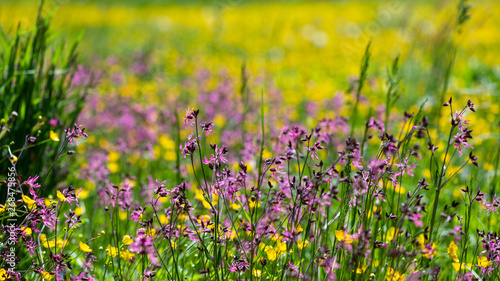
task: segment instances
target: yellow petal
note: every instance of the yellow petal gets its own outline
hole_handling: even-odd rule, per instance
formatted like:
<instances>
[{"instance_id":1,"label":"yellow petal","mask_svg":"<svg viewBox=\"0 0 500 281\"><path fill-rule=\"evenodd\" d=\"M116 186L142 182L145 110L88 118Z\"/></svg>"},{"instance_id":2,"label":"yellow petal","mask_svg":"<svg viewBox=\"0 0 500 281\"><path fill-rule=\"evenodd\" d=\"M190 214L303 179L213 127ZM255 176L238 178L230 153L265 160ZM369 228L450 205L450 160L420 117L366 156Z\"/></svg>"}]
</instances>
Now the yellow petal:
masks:
<instances>
[{"instance_id":1,"label":"yellow petal","mask_svg":"<svg viewBox=\"0 0 500 281\"><path fill-rule=\"evenodd\" d=\"M120 253L120 257L121 255L122 259L129 260L133 258L134 256L135 258L135 253L131 253L131 252L127 250L125 251L121 251Z\"/></svg>"},{"instance_id":2,"label":"yellow petal","mask_svg":"<svg viewBox=\"0 0 500 281\"><path fill-rule=\"evenodd\" d=\"M472 264L471 263L463 264L462 262L462 270L470 270L472 268ZM452 263L453 268L458 272L460 269L460 267L461 263L457 262L453 262L455 263Z\"/></svg>"},{"instance_id":3,"label":"yellow petal","mask_svg":"<svg viewBox=\"0 0 500 281\"><path fill-rule=\"evenodd\" d=\"M28 227L24 226L22 227L21 228L22 231L25 235L30 236L32 233L32 229Z\"/></svg>"},{"instance_id":4,"label":"yellow petal","mask_svg":"<svg viewBox=\"0 0 500 281\"><path fill-rule=\"evenodd\" d=\"M91 250L90 248L87 244L80 242L79 243L80 249L84 252L92 252L92 248Z\"/></svg>"},{"instance_id":5,"label":"yellow petal","mask_svg":"<svg viewBox=\"0 0 500 281\"><path fill-rule=\"evenodd\" d=\"M345 239L345 234L343 230L335 230L335 237L340 241L346 240Z\"/></svg>"},{"instance_id":6,"label":"yellow petal","mask_svg":"<svg viewBox=\"0 0 500 281\"><path fill-rule=\"evenodd\" d=\"M385 239L389 242L393 240L395 235L395 229L394 227L390 227L387 233L387 238Z\"/></svg>"},{"instance_id":7,"label":"yellow petal","mask_svg":"<svg viewBox=\"0 0 500 281\"><path fill-rule=\"evenodd\" d=\"M267 246L266 245L265 249L267 256L270 261L274 261L276 258L276 253L275 249L271 248L273 247Z\"/></svg>"},{"instance_id":8,"label":"yellow petal","mask_svg":"<svg viewBox=\"0 0 500 281\"><path fill-rule=\"evenodd\" d=\"M253 275L254 276L258 278L261 277L262 273L261 270L253 269L252 273Z\"/></svg>"},{"instance_id":9,"label":"yellow petal","mask_svg":"<svg viewBox=\"0 0 500 281\"><path fill-rule=\"evenodd\" d=\"M119 160L120 156L119 152L115 151L111 151L110 153L109 151L108 158L109 162L117 162Z\"/></svg>"},{"instance_id":10,"label":"yellow petal","mask_svg":"<svg viewBox=\"0 0 500 281\"><path fill-rule=\"evenodd\" d=\"M56 194L59 199L59 200L64 202L66 199L66 198L58 189L56 193Z\"/></svg>"},{"instance_id":11,"label":"yellow petal","mask_svg":"<svg viewBox=\"0 0 500 281\"><path fill-rule=\"evenodd\" d=\"M425 239L423 235L424 234L422 234L418 236L417 239L419 246L420 249L422 250L424 248L425 244Z\"/></svg>"},{"instance_id":12,"label":"yellow petal","mask_svg":"<svg viewBox=\"0 0 500 281\"><path fill-rule=\"evenodd\" d=\"M493 263L487 259L487 258L483 256L484 257L477 257L478 259L478 264L479 266L484 268L487 267Z\"/></svg>"},{"instance_id":13,"label":"yellow petal","mask_svg":"<svg viewBox=\"0 0 500 281\"><path fill-rule=\"evenodd\" d=\"M149 229L147 235L148 236L155 237L156 235L156 229Z\"/></svg>"},{"instance_id":14,"label":"yellow petal","mask_svg":"<svg viewBox=\"0 0 500 281\"><path fill-rule=\"evenodd\" d=\"M452 240L450 243L447 251L450 258L455 261L458 261L457 251L458 247L454 241Z\"/></svg>"},{"instance_id":15,"label":"yellow petal","mask_svg":"<svg viewBox=\"0 0 500 281\"><path fill-rule=\"evenodd\" d=\"M42 271L40 273L42 278L45 280L51 280L55 275L56 274L52 274L48 272Z\"/></svg>"},{"instance_id":16,"label":"yellow petal","mask_svg":"<svg viewBox=\"0 0 500 281\"><path fill-rule=\"evenodd\" d=\"M109 170L111 173L115 173L119 171L120 167L119 166L116 162L111 162L107 164L107 166Z\"/></svg>"},{"instance_id":17,"label":"yellow petal","mask_svg":"<svg viewBox=\"0 0 500 281\"><path fill-rule=\"evenodd\" d=\"M47 240L43 242L43 246L46 248L51 248L55 247L56 244L54 240L49 241Z\"/></svg>"},{"instance_id":18,"label":"yellow petal","mask_svg":"<svg viewBox=\"0 0 500 281\"><path fill-rule=\"evenodd\" d=\"M133 240L129 235L125 235L122 240L123 244L126 245L130 245L133 241Z\"/></svg>"},{"instance_id":19,"label":"yellow petal","mask_svg":"<svg viewBox=\"0 0 500 281\"><path fill-rule=\"evenodd\" d=\"M59 141L58 134L51 130L50 133L50 139L52 139L52 140L57 142Z\"/></svg>"},{"instance_id":20,"label":"yellow petal","mask_svg":"<svg viewBox=\"0 0 500 281\"><path fill-rule=\"evenodd\" d=\"M75 209L75 214L78 215L82 215L84 213L84 209L80 208L82 207L78 207L76 208Z\"/></svg>"},{"instance_id":21,"label":"yellow petal","mask_svg":"<svg viewBox=\"0 0 500 281\"><path fill-rule=\"evenodd\" d=\"M309 246L309 241L305 240L306 241L298 240L297 243L298 248L301 249L305 248Z\"/></svg>"},{"instance_id":22,"label":"yellow petal","mask_svg":"<svg viewBox=\"0 0 500 281\"><path fill-rule=\"evenodd\" d=\"M57 247L59 248L63 248L67 246L68 242L68 240L64 240L64 241L60 238L58 238L57 241Z\"/></svg>"},{"instance_id":23,"label":"yellow petal","mask_svg":"<svg viewBox=\"0 0 500 281\"><path fill-rule=\"evenodd\" d=\"M108 250L108 254L110 257L114 257L116 256L118 252L117 248L110 245L109 244L107 248Z\"/></svg>"},{"instance_id":24,"label":"yellow petal","mask_svg":"<svg viewBox=\"0 0 500 281\"><path fill-rule=\"evenodd\" d=\"M27 196L23 194L22 197L23 201L28 205L28 209L31 210L32 210L34 206L36 206L35 202L36 201Z\"/></svg>"},{"instance_id":25,"label":"yellow petal","mask_svg":"<svg viewBox=\"0 0 500 281\"><path fill-rule=\"evenodd\" d=\"M6 270L2 268L1 270L0 268L0 278L1 278L0 280L7 280L11 278L11 276L7 274L7 271Z\"/></svg>"},{"instance_id":26,"label":"yellow petal","mask_svg":"<svg viewBox=\"0 0 500 281\"><path fill-rule=\"evenodd\" d=\"M14 155L11 155L10 159L11 163L16 163L18 159L18 157Z\"/></svg>"},{"instance_id":27,"label":"yellow petal","mask_svg":"<svg viewBox=\"0 0 500 281\"><path fill-rule=\"evenodd\" d=\"M285 243L278 241L277 244L278 244L278 248L280 252L286 252L287 250L287 248L286 243Z\"/></svg>"},{"instance_id":28,"label":"yellow petal","mask_svg":"<svg viewBox=\"0 0 500 281\"><path fill-rule=\"evenodd\" d=\"M347 234L345 238L345 242L349 244L351 244L354 240L351 235Z\"/></svg>"},{"instance_id":29,"label":"yellow petal","mask_svg":"<svg viewBox=\"0 0 500 281\"><path fill-rule=\"evenodd\" d=\"M368 267L368 266L369 265L366 264L362 265L363 266L357 268L356 272L357 274L361 274L365 272Z\"/></svg>"},{"instance_id":30,"label":"yellow petal","mask_svg":"<svg viewBox=\"0 0 500 281\"><path fill-rule=\"evenodd\" d=\"M302 225L298 225L296 229L298 233L301 233L303 230L304 229L300 226Z\"/></svg>"}]
</instances>

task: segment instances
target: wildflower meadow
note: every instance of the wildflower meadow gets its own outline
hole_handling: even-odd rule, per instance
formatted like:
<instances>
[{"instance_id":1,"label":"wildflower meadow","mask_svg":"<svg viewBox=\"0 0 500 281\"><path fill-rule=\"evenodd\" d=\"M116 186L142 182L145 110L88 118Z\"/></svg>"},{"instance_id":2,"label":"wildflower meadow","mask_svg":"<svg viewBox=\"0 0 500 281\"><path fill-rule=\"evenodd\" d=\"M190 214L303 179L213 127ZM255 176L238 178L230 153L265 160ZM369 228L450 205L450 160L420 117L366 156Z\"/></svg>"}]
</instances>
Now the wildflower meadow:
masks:
<instances>
[{"instance_id":1,"label":"wildflower meadow","mask_svg":"<svg viewBox=\"0 0 500 281\"><path fill-rule=\"evenodd\" d=\"M146 0L0 0L0 280L56 280L60 281L155 280L500 280L500 2L494 0L370 1Z\"/></svg>"}]
</instances>

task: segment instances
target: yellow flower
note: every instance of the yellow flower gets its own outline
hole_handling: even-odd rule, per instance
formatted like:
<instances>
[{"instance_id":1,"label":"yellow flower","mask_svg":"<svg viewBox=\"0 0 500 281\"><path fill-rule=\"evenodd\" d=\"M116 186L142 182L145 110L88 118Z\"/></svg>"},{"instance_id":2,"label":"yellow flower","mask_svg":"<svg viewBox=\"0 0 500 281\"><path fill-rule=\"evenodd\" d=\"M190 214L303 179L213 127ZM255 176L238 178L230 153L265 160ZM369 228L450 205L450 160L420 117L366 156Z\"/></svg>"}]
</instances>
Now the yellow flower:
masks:
<instances>
[{"instance_id":1,"label":"yellow flower","mask_svg":"<svg viewBox=\"0 0 500 281\"><path fill-rule=\"evenodd\" d=\"M277 233L276 233L272 235L271 234L271 239L274 243L275 242L282 239L283 237Z\"/></svg>"},{"instance_id":2,"label":"yellow flower","mask_svg":"<svg viewBox=\"0 0 500 281\"><path fill-rule=\"evenodd\" d=\"M287 247L286 243L284 243L279 240L277 242L277 246L276 250L277 254L281 255L285 253L286 253L287 249Z\"/></svg>"},{"instance_id":3,"label":"yellow flower","mask_svg":"<svg viewBox=\"0 0 500 281\"><path fill-rule=\"evenodd\" d=\"M84 209L80 208L82 207L78 207L76 208L75 209L75 214L78 215L82 215L84 213Z\"/></svg>"},{"instance_id":4,"label":"yellow flower","mask_svg":"<svg viewBox=\"0 0 500 281\"><path fill-rule=\"evenodd\" d=\"M111 257L116 257L118 253L118 249L115 247L113 247L110 245L107 246L108 254Z\"/></svg>"},{"instance_id":5,"label":"yellow flower","mask_svg":"<svg viewBox=\"0 0 500 281\"><path fill-rule=\"evenodd\" d=\"M211 221L209 216L207 215L201 215L197 220L197 221L199 224L203 223L203 225L209 229L213 229L214 227L214 223L212 222Z\"/></svg>"},{"instance_id":6,"label":"yellow flower","mask_svg":"<svg viewBox=\"0 0 500 281\"><path fill-rule=\"evenodd\" d=\"M265 249L265 251L269 260L272 261L273 261L277 258L277 254L275 249L270 246L266 246Z\"/></svg>"},{"instance_id":7,"label":"yellow flower","mask_svg":"<svg viewBox=\"0 0 500 281\"><path fill-rule=\"evenodd\" d=\"M422 256L428 259L432 259L437 253L436 249L437 247L438 246L434 243L432 243L430 248L429 249L426 245L425 248L425 253L422 254Z\"/></svg>"},{"instance_id":8,"label":"yellow flower","mask_svg":"<svg viewBox=\"0 0 500 281\"><path fill-rule=\"evenodd\" d=\"M58 134L51 130L50 133L50 139L52 139L54 141L58 142L59 140Z\"/></svg>"},{"instance_id":9,"label":"yellow flower","mask_svg":"<svg viewBox=\"0 0 500 281\"><path fill-rule=\"evenodd\" d=\"M65 200L66 202L66 197L58 190L57 190L56 194L60 201L64 202Z\"/></svg>"},{"instance_id":10,"label":"yellow flower","mask_svg":"<svg viewBox=\"0 0 500 281\"><path fill-rule=\"evenodd\" d=\"M169 137L165 135L161 135L158 141L160 145L166 149L175 149L175 142L172 140L168 138Z\"/></svg>"},{"instance_id":11,"label":"yellow flower","mask_svg":"<svg viewBox=\"0 0 500 281\"><path fill-rule=\"evenodd\" d=\"M303 230L304 229L300 226L302 225L298 225L296 229L298 233L301 233Z\"/></svg>"},{"instance_id":12,"label":"yellow flower","mask_svg":"<svg viewBox=\"0 0 500 281\"><path fill-rule=\"evenodd\" d=\"M203 191L193 186L193 189L192 189L195 193L195 198L201 201L203 205L206 209L210 209L212 208L210 204L205 198ZM212 199L211 203L214 207L217 203L219 198L217 194L212 194Z\"/></svg>"},{"instance_id":13,"label":"yellow flower","mask_svg":"<svg viewBox=\"0 0 500 281\"><path fill-rule=\"evenodd\" d=\"M16 163L18 159L18 157L14 155L11 155L10 159L11 163Z\"/></svg>"},{"instance_id":14,"label":"yellow flower","mask_svg":"<svg viewBox=\"0 0 500 281\"><path fill-rule=\"evenodd\" d=\"M148 238L149 236L154 237L156 236L156 229L152 228L154 229L149 229L147 234Z\"/></svg>"},{"instance_id":15,"label":"yellow flower","mask_svg":"<svg viewBox=\"0 0 500 281\"><path fill-rule=\"evenodd\" d=\"M169 221L168 217L166 215L162 214L160 214L159 217L159 222L163 225L168 223Z\"/></svg>"},{"instance_id":16,"label":"yellow flower","mask_svg":"<svg viewBox=\"0 0 500 281\"><path fill-rule=\"evenodd\" d=\"M55 201L49 198L45 198L44 201L44 203L47 207L54 203L55 203ZM51 195L50 197L52 197Z\"/></svg>"},{"instance_id":17,"label":"yellow flower","mask_svg":"<svg viewBox=\"0 0 500 281\"><path fill-rule=\"evenodd\" d=\"M452 240L450 243L447 251L450 258L454 261L458 261L457 251L458 247L454 241Z\"/></svg>"},{"instance_id":18,"label":"yellow flower","mask_svg":"<svg viewBox=\"0 0 500 281\"><path fill-rule=\"evenodd\" d=\"M230 240L232 240L237 237L237 235L235 231L233 230L229 230L226 235L227 235L227 238L228 236Z\"/></svg>"},{"instance_id":19,"label":"yellow flower","mask_svg":"<svg viewBox=\"0 0 500 281\"><path fill-rule=\"evenodd\" d=\"M301 249L305 248L309 246L309 241L305 240L306 241L298 240L297 243L298 248Z\"/></svg>"},{"instance_id":20,"label":"yellow flower","mask_svg":"<svg viewBox=\"0 0 500 281\"><path fill-rule=\"evenodd\" d=\"M51 280L55 275L56 274L52 274L48 272L46 272L42 270L40 273L41 277L45 280Z\"/></svg>"},{"instance_id":21,"label":"yellow flower","mask_svg":"<svg viewBox=\"0 0 500 281\"><path fill-rule=\"evenodd\" d=\"M420 250L424 249L425 245L425 239L423 235L422 234L418 236L417 239L418 245Z\"/></svg>"},{"instance_id":22,"label":"yellow flower","mask_svg":"<svg viewBox=\"0 0 500 281\"><path fill-rule=\"evenodd\" d=\"M32 234L32 229L26 226L22 226L21 229L24 234L24 235L29 236Z\"/></svg>"},{"instance_id":23,"label":"yellow flower","mask_svg":"<svg viewBox=\"0 0 500 281\"><path fill-rule=\"evenodd\" d=\"M127 251L122 251L120 252L120 256L125 260L129 260L133 258L134 256L135 258L135 254L130 252L131 251L125 250Z\"/></svg>"},{"instance_id":24,"label":"yellow flower","mask_svg":"<svg viewBox=\"0 0 500 281\"><path fill-rule=\"evenodd\" d=\"M80 249L84 252L92 252L92 248L91 250L90 247L85 243L79 242Z\"/></svg>"},{"instance_id":25,"label":"yellow flower","mask_svg":"<svg viewBox=\"0 0 500 281\"><path fill-rule=\"evenodd\" d=\"M481 257L478 256L477 259L478 257L478 266L479 266L484 268L489 266L493 263L492 262L488 260L485 256Z\"/></svg>"},{"instance_id":26,"label":"yellow flower","mask_svg":"<svg viewBox=\"0 0 500 281\"><path fill-rule=\"evenodd\" d=\"M133 241L133 240L129 235L125 235L122 240L122 243L125 245L130 245Z\"/></svg>"},{"instance_id":27,"label":"yellow flower","mask_svg":"<svg viewBox=\"0 0 500 281\"><path fill-rule=\"evenodd\" d=\"M253 269L252 272L253 276L257 277L257 278L261 277L262 273L261 270Z\"/></svg>"},{"instance_id":28,"label":"yellow flower","mask_svg":"<svg viewBox=\"0 0 500 281\"><path fill-rule=\"evenodd\" d=\"M86 189L82 187L83 188L79 188L77 194L77 198L79 199L83 199L87 198L89 194L89 190Z\"/></svg>"},{"instance_id":29,"label":"yellow flower","mask_svg":"<svg viewBox=\"0 0 500 281\"><path fill-rule=\"evenodd\" d=\"M186 213L182 213L182 211L178 216L178 220L181 221L186 221L188 219L188 215Z\"/></svg>"},{"instance_id":30,"label":"yellow flower","mask_svg":"<svg viewBox=\"0 0 500 281\"><path fill-rule=\"evenodd\" d=\"M259 202L256 203L255 198L254 201L250 200L249 205L250 208L260 207L261 205L261 203Z\"/></svg>"},{"instance_id":31,"label":"yellow flower","mask_svg":"<svg viewBox=\"0 0 500 281\"><path fill-rule=\"evenodd\" d=\"M107 166L109 170L111 173L115 173L119 171L119 165L117 163L113 162L109 163L108 162Z\"/></svg>"},{"instance_id":32,"label":"yellow flower","mask_svg":"<svg viewBox=\"0 0 500 281\"><path fill-rule=\"evenodd\" d=\"M35 207L36 207L36 203L35 200L34 200L27 196L23 194L22 197L23 201L28 205L28 209L31 210Z\"/></svg>"},{"instance_id":33,"label":"yellow flower","mask_svg":"<svg viewBox=\"0 0 500 281\"><path fill-rule=\"evenodd\" d=\"M406 193L406 189L405 188L398 185L396 185L395 188L395 192L399 193L400 194L404 194Z\"/></svg>"},{"instance_id":34,"label":"yellow flower","mask_svg":"<svg viewBox=\"0 0 500 281\"><path fill-rule=\"evenodd\" d=\"M5 210L5 206L0 204L0 213L4 212Z\"/></svg>"},{"instance_id":35,"label":"yellow flower","mask_svg":"<svg viewBox=\"0 0 500 281\"><path fill-rule=\"evenodd\" d=\"M0 268L0 280L7 280L11 278L11 276L7 274L7 271L6 270L2 268L1 270Z\"/></svg>"},{"instance_id":36,"label":"yellow flower","mask_svg":"<svg viewBox=\"0 0 500 281\"><path fill-rule=\"evenodd\" d=\"M472 264L471 263L463 264L462 262L462 264L458 262L453 262L455 263L452 263L453 268L458 272L460 269L460 265L462 268L462 270L467 270L472 268Z\"/></svg>"},{"instance_id":37,"label":"yellow flower","mask_svg":"<svg viewBox=\"0 0 500 281\"><path fill-rule=\"evenodd\" d=\"M57 240L57 246L58 248L62 248L66 247L69 242L68 240L64 240L63 242L63 239L59 238Z\"/></svg>"},{"instance_id":38,"label":"yellow flower","mask_svg":"<svg viewBox=\"0 0 500 281\"><path fill-rule=\"evenodd\" d=\"M126 220L128 217L127 212L126 212L119 210L119 219L122 220Z\"/></svg>"},{"instance_id":39,"label":"yellow flower","mask_svg":"<svg viewBox=\"0 0 500 281\"><path fill-rule=\"evenodd\" d=\"M49 240L51 241L45 240L47 241L43 241L43 246L46 248L51 248L55 247L55 243L56 244L54 240Z\"/></svg>"},{"instance_id":40,"label":"yellow flower","mask_svg":"<svg viewBox=\"0 0 500 281\"><path fill-rule=\"evenodd\" d=\"M272 157L272 154L269 150L265 149L264 149L262 157L264 158L262 159L268 159Z\"/></svg>"},{"instance_id":41,"label":"yellow flower","mask_svg":"<svg viewBox=\"0 0 500 281\"><path fill-rule=\"evenodd\" d=\"M362 266L357 268L356 272L357 274L361 274L365 272L368 267L368 265L367 264L363 264Z\"/></svg>"},{"instance_id":42,"label":"yellow flower","mask_svg":"<svg viewBox=\"0 0 500 281\"><path fill-rule=\"evenodd\" d=\"M108 158L109 162L115 162L119 160L120 156L119 152L115 151L111 151L110 153L109 151Z\"/></svg>"},{"instance_id":43,"label":"yellow flower","mask_svg":"<svg viewBox=\"0 0 500 281\"><path fill-rule=\"evenodd\" d=\"M225 123L226 125L226 120L223 115L219 114L217 114L214 118L214 123L221 127L224 127Z\"/></svg>"},{"instance_id":44,"label":"yellow flower","mask_svg":"<svg viewBox=\"0 0 500 281\"><path fill-rule=\"evenodd\" d=\"M387 236L386 241L388 242L392 241L395 237L395 229L394 227L390 227L387 232Z\"/></svg>"},{"instance_id":45,"label":"yellow flower","mask_svg":"<svg viewBox=\"0 0 500 281\"><path fill-rule=\"evenodd\" d=\"M353 241L353 239L351 235L347 234L345 230L335 230L335 235L337 239L341 242L346 242L344 243L351 244Z\"/></svg>"},{"instance_id":46,"label":"yellow flower","mask_svg":"<svg viewBox=\"0 0 500 281\"><path fill-rule=\"evenodd\" d=\"M404 274L400 274L399 271L393 271L395 270L389 267L387 271L387 273L386 277L387 281L405 281Z\"/></svg>"}]
</instances>

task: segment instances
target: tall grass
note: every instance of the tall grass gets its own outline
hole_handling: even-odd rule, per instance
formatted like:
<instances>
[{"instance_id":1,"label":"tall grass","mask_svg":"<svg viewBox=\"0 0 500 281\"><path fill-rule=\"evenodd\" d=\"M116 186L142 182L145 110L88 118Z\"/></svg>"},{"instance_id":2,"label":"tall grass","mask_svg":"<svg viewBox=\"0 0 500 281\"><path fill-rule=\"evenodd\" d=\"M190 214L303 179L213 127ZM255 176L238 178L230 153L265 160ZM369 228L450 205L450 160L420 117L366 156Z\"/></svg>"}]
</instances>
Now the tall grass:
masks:
<instances>
[{"instance_id":1,"label":"tall grass","mask_svg":"<svg viewBox=\"0 0 500 281\"><path fill-rule=\"evenodd\" d=\"M41 1L37 17L33 28L29 30L19 24L14 34L0 33L0 100L0 111L3 116L2 123L6 125L7 129L2 131L2 145L10 150L3 149L0 164L0 170L5 171L11 165L9 158L20 155L20 160L25 164L19 166L18 171L19 175L25 178L29 175L40 174L47 171L49 163L53 162L62 143L51 140L50 132L53 132L52 138L64 139L64 128L72 126L75 122L84 105L86 86L78 86L72 84L78 61L78 54L76 50L80 38L75 39L69 46L64 40L53 36L50 29L50 16L45 16L43 12L43 1ZM50 192L55 184L63 178L66 172L57 169L47 181L48 186L46 195ZM29 153L21 154L23 147L29 147ZM27 142L27 136L36 138L31 141Z\"/></svg>"}]
</instances>

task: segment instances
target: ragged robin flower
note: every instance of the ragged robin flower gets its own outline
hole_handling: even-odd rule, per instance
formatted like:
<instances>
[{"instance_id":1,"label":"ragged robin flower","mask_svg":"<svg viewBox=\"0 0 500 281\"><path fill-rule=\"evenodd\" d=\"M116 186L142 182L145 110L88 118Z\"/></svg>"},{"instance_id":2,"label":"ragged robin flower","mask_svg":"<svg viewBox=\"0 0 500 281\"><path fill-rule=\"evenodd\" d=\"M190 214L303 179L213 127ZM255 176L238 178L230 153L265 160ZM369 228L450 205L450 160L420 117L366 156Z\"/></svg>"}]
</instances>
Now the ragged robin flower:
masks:
<instances>
[{"instance_id":1,"label":"ragged robin flower","mask_svg":"<svg viewBox=\"0 0 500 281\"><path fill-rule=\"evenodd\" d=\"M78 145L77 140L81 138L87 138L88 136L85 132L85 128L81 128L84 126L75 124L74 125L72 129L70 128L66 129L66 138L69 142L69 143Z\"/></svg>"}]
</instances>

